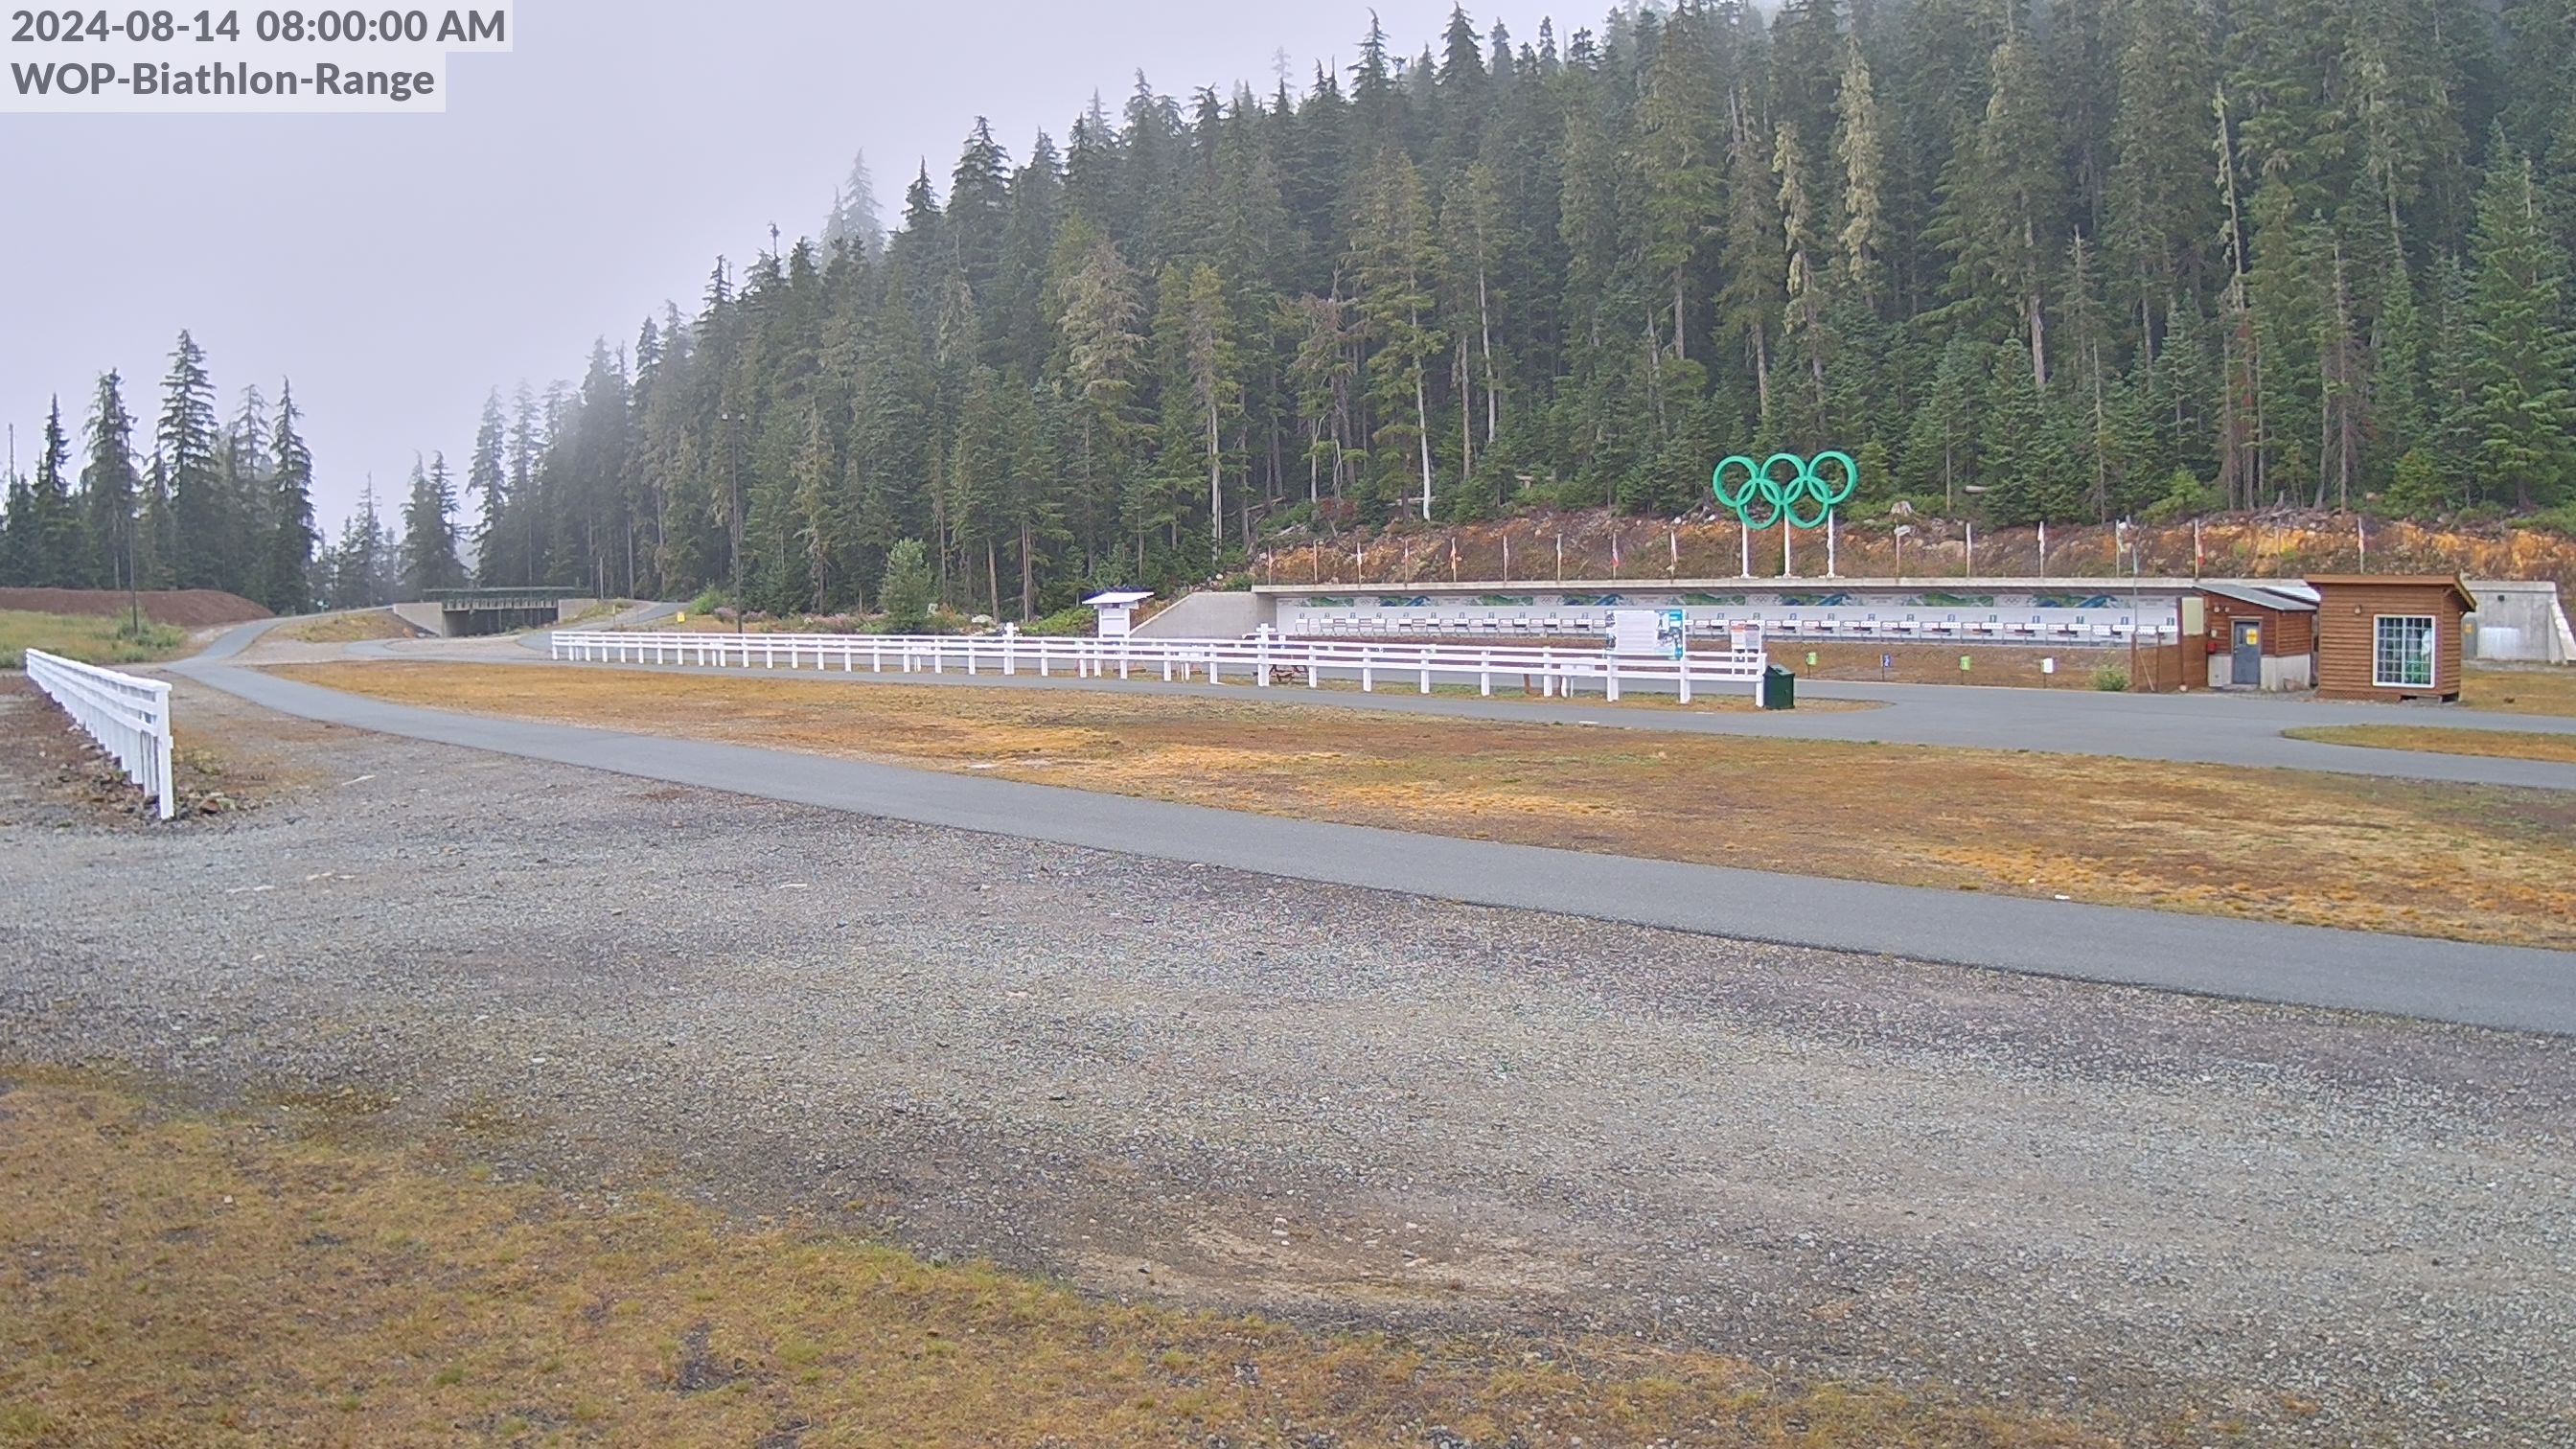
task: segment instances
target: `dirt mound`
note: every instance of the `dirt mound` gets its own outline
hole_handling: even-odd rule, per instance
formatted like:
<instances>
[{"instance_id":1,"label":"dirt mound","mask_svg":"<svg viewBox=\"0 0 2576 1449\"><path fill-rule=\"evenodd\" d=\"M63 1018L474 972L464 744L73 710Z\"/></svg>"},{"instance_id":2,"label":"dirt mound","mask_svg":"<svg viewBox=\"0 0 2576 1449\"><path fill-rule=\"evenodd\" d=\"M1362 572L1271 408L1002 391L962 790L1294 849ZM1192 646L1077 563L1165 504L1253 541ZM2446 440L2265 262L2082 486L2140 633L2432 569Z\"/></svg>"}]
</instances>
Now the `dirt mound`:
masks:
<instances>
[{"instance_id":1,"label":"dirt mound","mask_svg":"<svg viewBox=\"0 0 2576 1449\"><path fill-rule=\"evenodd\" d=\"M1343 585L1462 581L1531 583L1734 578L1744 567L1744 536L1734 516L1695 515L1676 520L1628 518L1596 510L1439 527L1399 521L1383 530L1319 538L1301 530L1284 534L1255 562L1254 579L1260 583ZM2231 514L2141 529L2143 572L2149 576L2294 577L2316 572L2461 573L2471 578L2548 580L2576 589L2576 538L2501 523L2445 528L2326 512L2275 511ZM1832 570L1844 577L1921 577L2116 576L2128 570L2118 531L2104 526L2037 528L1975 528L1973 557L1964 521L1880 516L1842 519ZM1828 573L1828 542L1822 529L1795 534L1797 573L1812 579ZM1783 573L1782 538L1772 531L1752 540L1751 572L1764 579ZM1908 529L1898 556L1897 526Z\"/></svg>"},{"instance_id":2,"label":"dirt mound","mask_svg":"<svg viewBox=\"0 0 2576 1449\"><path fill-rule=\"evenodd\" d=\"M132 596L120 591L48 589L0 589L0 610L77 616L112 617L126 613L131 599L138 597L144 617L158 624L189 629L248 622L272 617L270 609L231 593L207 590L155 591Z\"/></svg>"}]
</instances>

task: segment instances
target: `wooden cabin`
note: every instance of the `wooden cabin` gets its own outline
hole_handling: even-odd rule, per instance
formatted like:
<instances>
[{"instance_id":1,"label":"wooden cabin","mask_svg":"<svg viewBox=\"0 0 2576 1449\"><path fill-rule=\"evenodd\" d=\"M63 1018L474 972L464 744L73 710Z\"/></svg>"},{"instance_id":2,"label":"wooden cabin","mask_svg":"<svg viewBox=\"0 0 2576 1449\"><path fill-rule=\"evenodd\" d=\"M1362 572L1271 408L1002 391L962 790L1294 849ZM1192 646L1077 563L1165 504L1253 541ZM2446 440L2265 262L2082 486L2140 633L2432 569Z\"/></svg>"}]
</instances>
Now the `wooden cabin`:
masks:
<instances>
[{"instance_id":1,"label":"wooden cabin","mask_svg":"<svg viewBox=\"0 0 2576 1449\"><path fill-rule=\"evenodd\" d=\"M2321 698L2351 700L2458 699L2464 684L2465 620L2477 607L2477 600L2458 576L2343 576L2309 576L2304 582L2317 593L2317 683Z\"/></svg>"}]
</instances>

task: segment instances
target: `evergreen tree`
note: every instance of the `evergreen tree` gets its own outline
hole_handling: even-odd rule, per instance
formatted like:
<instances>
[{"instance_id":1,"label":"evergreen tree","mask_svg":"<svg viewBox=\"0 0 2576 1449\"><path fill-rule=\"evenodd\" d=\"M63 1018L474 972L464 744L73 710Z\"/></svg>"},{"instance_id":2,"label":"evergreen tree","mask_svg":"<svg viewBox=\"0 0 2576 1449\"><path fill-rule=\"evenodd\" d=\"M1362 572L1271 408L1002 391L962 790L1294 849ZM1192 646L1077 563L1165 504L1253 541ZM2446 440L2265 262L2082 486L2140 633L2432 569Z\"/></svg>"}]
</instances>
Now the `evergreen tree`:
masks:
<instances>
[{"instance_id":1,"label":"evergreen tree","mask_svg":"<svg viewBox=\"0 0 2576 1449\"><path fill-rule=\"evenodd\" d=\"M272 522L263 551L260 601L274 613L285 615L307 612L312 606L310 577L317 540L311 494L313 462L298 429L301 414L294 403L291 386L282 384L269 454L273 468L271 500L267 513Z\"/></svg>"},{"instance_id":2,"label":"evergreen tree","mask_svg":"<svg viewBox=\"0 0 2576 1449\"><path fill-rule=\"evenodd\" d=\"M329 555L330 586L327 592L328 607L337 611L378 607L393 601L396 546L381 517L371 476L362 489L360 508L345 521L340 539Z\"/></svg>"},{"instance_id":3,"label":"evergreen tree","mask_svg":"<svg viewBox=\"0 0 2576 1449\"><path fill-rule=\"evenodd\" d=\"M246 387L220 445L219 492L226 521L226 550L237 562L236 592L258 599L265 587L266 555L278 524L273 512L275 479L270 451L273 440L273 425L265 396L255 385Z\"/></svg>"},{"instance_id":4,"label":"evergreen tree","mask_svg":"<svg viewBox=\"0 0 2576 1449\"><path fill-rule=\"evenodd\" d=\"M1375 350L1370 361L1371 395L1380 422L1373 441L1389 454L1409 452L1418 467L1420 517L1431 519L1434 502L1434 478L1428 408L1430 361L1441 352L1445 341L1430 323L1435 299L1429 289L1441 266L1429 206L1418 170L1403 153L1390 147L1382 152L1366 184L1361 210L1354 223L1347 265L1357 285L1359 307Z\"/></svg>"},{"instance_id":5,"label":"evergreen tree","mask_svg":"<svg viewBox=\"0 0 2576 1449\"><path fill-rule=\"evenodd\" d=\"M2511 490L2511 502L2522 509L2555 500L2576 462L2576 340L2567 311L2567 258L2544 219L2532 163L2499 136L2484 187L2479 191L2474 246L2476 269L2471 311L2477 393L2473 411L2480 431L2478 450L2489 483Z\"/></svg>"},{"instance_id":6,"label":"evergreen tree","mask_svg":"<svg viewBox=\"0 0 2576 1449\"><path fill-rule=\"evenodd\" d=\"M70 488L70 445L58 399L52 399L29 492L27 559L30 587L77 588L89 585L93 553L86 537L80 502Z\"/></svg>"},{"instance_id":7,"label":"evergreen tree","mask_svg":"<svg viewBox=\"0 0 2576 1449\"><path fill-rule=\"evenodd\" d=\"M1224 488L1227 428L1241 415L1240 361L1233 339L1235 326L1224 281L1215 268L1202 264L1185 273L1167 274L1166 286L1176 317L1177 388L1167 386L1167 394L1181 400L1207 482L1211 559L1222 552L1225 539Z\"/></svg>"},{"instance_id":8,"label":"evergreen tree","mask_svg":"<svg viewBox=\"0 0 2576 1449\"><path fill-rule=\"evenodd\" d=\"M1721 207L1720 132L1711 64L1699 39L1699 26L1683 17L1671 24L1647 69L1638 117L1638 156L1645 189L1646 260L1664 286L1670 303L1664 330L1678 359L1689 357L1701 251Z\"/></svg>"},{"instance_id":9,"label":"evergreen tree","mask_svg":"<svg viewBox=\"0 0 2576 1449\"><path fill-rule=\"evenodd\" d=\"M408 598L421 599L432 591L462 588L466 577L458 559L453 518L455 503L453 483L443 454L434 454L426 469L416 464L403 517L404 529L401 545L403 590Z\"/></svg>"},{"instance_id":10,"label":"evergreen tree","mask_svg":"<svg viewBox=\"0 0 2576 1449\"><path fill-rule=\"evenodd\" d=\"M875 195L873 178L863 151L854 155L848 176L838 190L823 231L826 245L847 245L860 256L873 258L883 250L885 236Z\"/></svg>"},{"instance_id":11,"label":"evergreen tree","mask_svg":"<svg viewBox=\"0 0 2576 1449\"><path fill-rule=\"evenodd\" d=\"M88 587L113 589L140 587L135 567L141 541L138 536L139 483L132 448L133 419L123 404L121 376L112 370L100 378L87 432L88 456L82 476L82 510L89 555L82 575Z\"/></svg>"},{"instance_id":12,"label":"evergreen tree","mask_svg":"<svg viewBox=\"0 0 2576 1449\"><path fill-rule=\"evenodd\" d=\"M234 540L239 519L226 494L219 455L219 428L214 389L203 353L186 331L180 332L163 387L161 416L157 427L153 496L168 499L168 511L152 510L156 519L167 517L168 525L151 529L155 550L180 588L238 590L243 586Z\"/></svg>"},{"instance_id":13,"label":"evergreen tree","mask_svg":"<svg viewBox=\"0 0 2576 1449\"><path fill-rule=\"evenodd\" d=\"M502 554L505 544L505 523L510 495L507 474L508 425L504 416L499 390L495 389L487 396L468 469L467 486L469 494L480 499L479 524L475 535L476 577L483 587L495 587L502 572Z\"/></svg>"},{"instance_id":14,"label":"evergreen tree","mask_svg":"<svg viewBox=\"0 0 2576 1449\"><path fill-rule=\"evenodd\" d=\"M2564 0L2250 0L1793 0L1773 9L1679 0L1522 45L1455 10L1426 47L1370 26L1347 73L1165 96L1140 75L1122 107L1093 98L1056 144L1041 132L1017 165L979 123L938 191L924 166L880 247L869 181L857 167L814 246L777 238L740 277L721 259L693 316L666 306L625 353L597 347L586 372L504 408L497 476L488 410L466 481L481 494L480 578L683 594L745 576L748 596L779 607L835 607L878 582L897 543L918 540L938 598L1036 614L1092 581L1186 587L1277 529L1305 541L1403 514L1463 518L1523 502L1669 513L1699 502L1714 455L1834 445L1888 464L1869 479L1988 522L2319 501L2395 491L2408 453L2475 459L2498 504L2563 496L2569 447L2552 421L2566 323L2561 259L2576 236L2576 106L2566 105ZM2520 212L2472 205L2481 182L2526 193Z\"/></svg>"},{"instance_id":15,"label":"evergreen tree","mask_svg":"<svg viewBox=\"0 0 2576 1449\"><path fill-rule=\"evenodd\" d=\"M13 470L7 479L5 513L0 515L0 587L34 587L41 568L38 525L32 485L25 475Z\"/></svg>"},{"instance_id":16,"label":"evergreen tree","mask_svg":"<svg viewBox=\"0 0 2576 1449\"><path fill-rule=\"evenodd\" d=\"M2428 425L2423 374L2423 326L2413 284L2403 264L2389 268L2379 300L2372 351L2372 381L2374 428L2376 441L2374 477L2383 487L2390 483L2398 458L2426 443Z\"/></svg>"},{"instance_id":17,"label":"evergreen tree","mask_svg":"<svg viewBox=\"0 0 2576 1449\"><path fill-rule=\"evenodd\" d=\"M181 556L181 533L166 455L162 449L156 447L149 467L145 470L131 557L135 577L141 588L159 590L175 587L179 581L175 563Z\"/></svg>"},{"instance_id":18,"label":"evergreen tree","mask_svg":"<svg viewBox=\"0 0 2576 1449\"><path fill-rule=\"evenodd\" d=\"M1884 127L1870 67L1856 35L1846 47L1847 59L1839 89L1840 120L1833 150L1845 173L1840 209L1843 219L1838 238L1843 278L1862 306L1875 307L1882 291L1884 259L1889 243L1885 198L1887 184Z\"/></svg>"},{"instance_id":19,"label":"evergreen tree","mask_svg":"<svg viewBox=\"0 0 2576 1449\"><path fill-rule=\"evenodd\" d=\"M898 633L917 633L928 626L933 584L923 545L916 539L901 539L889 547L879 589L880 607L889 628Z\"/></svg>"}]
</instances>

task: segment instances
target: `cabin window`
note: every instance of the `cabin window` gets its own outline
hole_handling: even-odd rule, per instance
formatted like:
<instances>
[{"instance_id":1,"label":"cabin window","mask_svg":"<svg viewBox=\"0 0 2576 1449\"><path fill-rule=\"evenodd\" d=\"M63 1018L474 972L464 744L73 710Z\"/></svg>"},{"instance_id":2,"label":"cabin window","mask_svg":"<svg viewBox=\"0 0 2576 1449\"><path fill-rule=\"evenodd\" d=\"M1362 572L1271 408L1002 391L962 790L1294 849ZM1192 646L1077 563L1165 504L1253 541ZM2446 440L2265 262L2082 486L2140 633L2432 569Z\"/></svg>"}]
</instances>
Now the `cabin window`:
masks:
<instances>
[{"instance_id":1,"label":"cabin window","mask_svg":"<svg viewBox=\"0 0 2576 1449\"><path fill-rule=\"evenodd\" d=\"M2376 619L2376 638L2374 654L2374 684L2383 688L2432 688L2435 684L2435 646L2438 622L2430 616L2381 616Z\"/></svg>"}]
</instances>

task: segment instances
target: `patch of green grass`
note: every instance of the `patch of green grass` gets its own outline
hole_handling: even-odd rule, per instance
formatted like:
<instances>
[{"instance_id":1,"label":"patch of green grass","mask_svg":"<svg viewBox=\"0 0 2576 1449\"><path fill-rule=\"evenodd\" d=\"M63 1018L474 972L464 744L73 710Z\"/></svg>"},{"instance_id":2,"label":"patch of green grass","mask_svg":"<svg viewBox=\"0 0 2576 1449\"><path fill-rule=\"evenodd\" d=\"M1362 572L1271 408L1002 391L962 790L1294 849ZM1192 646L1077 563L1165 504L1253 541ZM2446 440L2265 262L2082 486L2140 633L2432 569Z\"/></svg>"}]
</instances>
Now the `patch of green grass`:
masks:
<instances>
[{"instance_id":1,"label":"patch of green grass","mask_svg":"<svg viewBox=\"0 0 2576 1449\"><path fill-rule=\"evenodd\" d=\"M113 665L157 662L178 656L189 642L186 631L145 620L137 630L121 617L71 616L0 610L0 669L24 669L24 651L31 648L93 665Z\"/></svg>"}]
</instances>

